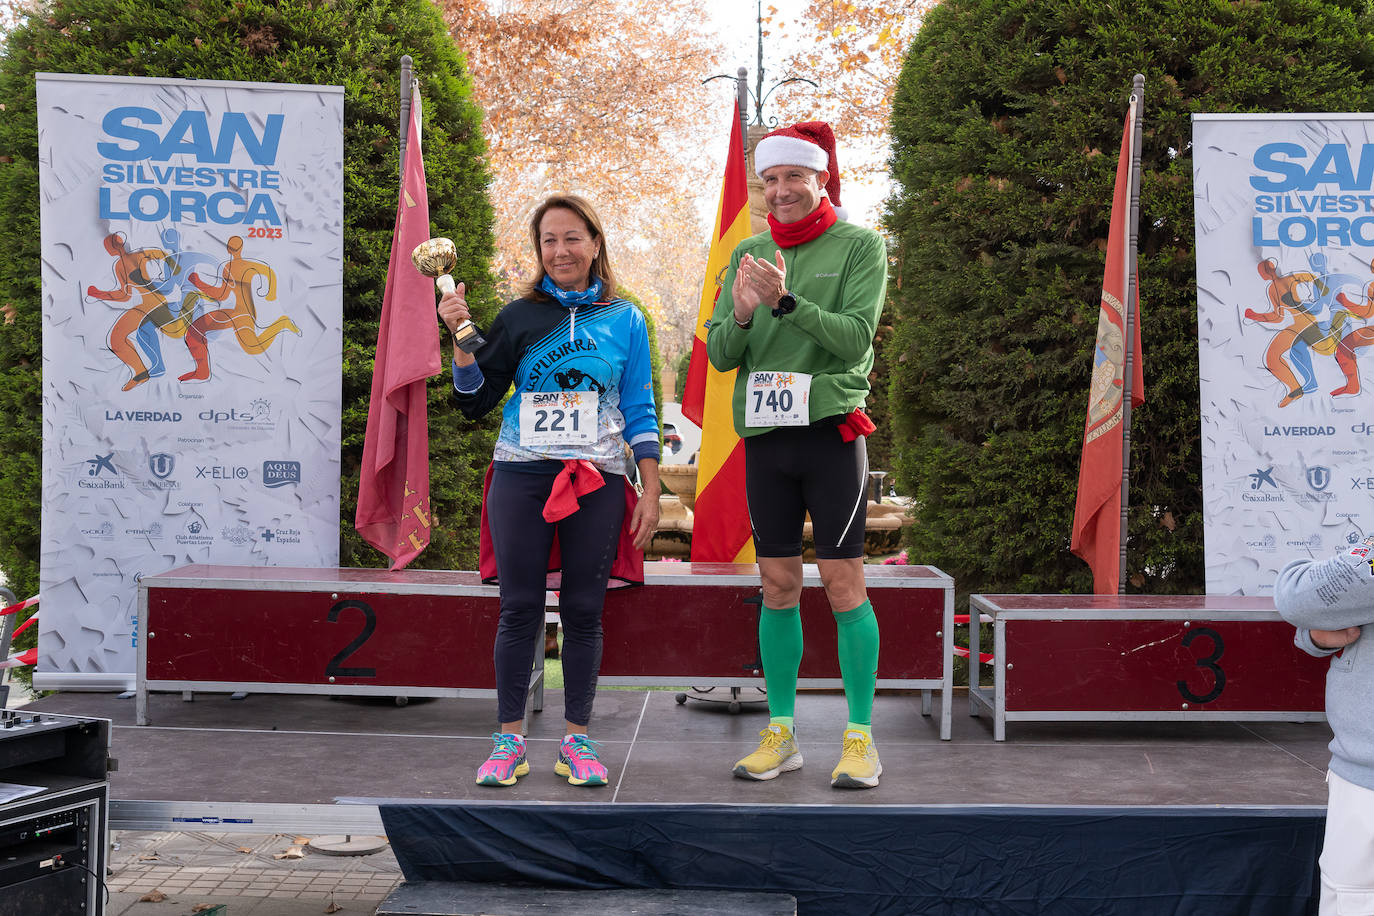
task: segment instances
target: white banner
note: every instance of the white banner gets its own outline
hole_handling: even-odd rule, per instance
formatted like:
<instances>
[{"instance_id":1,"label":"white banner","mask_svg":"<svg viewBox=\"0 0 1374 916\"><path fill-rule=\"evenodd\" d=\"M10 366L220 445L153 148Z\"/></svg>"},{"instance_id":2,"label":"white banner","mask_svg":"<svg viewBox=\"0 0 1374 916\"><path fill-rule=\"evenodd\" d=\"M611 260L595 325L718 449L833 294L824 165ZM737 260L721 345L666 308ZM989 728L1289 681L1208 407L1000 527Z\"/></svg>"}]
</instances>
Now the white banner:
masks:
<instances>
[{"instance_id":1,"label":"white banner","mask_svg":"<svg viewBox=\"0 0 1374 916\"><path fill-rule=\"evenodd\" d=\"M42 611L35 687L132 687L137 643L136 580L186 564L333 566L338 564L342 337L342 87L39 74L37 81L42 237L43 336Z\"/></svg>"},{"instance_id":2,"label":"white banner","mask_svg":"<svg viewBox=\"0 0 1374 916\"><path fill-rule=\"evenodd\" d=\"M1374 119L1368 115L1246 115L1194 115L1193 140L1207 589L1208 593L1268 595L1278 569L1294 557L1322 557L1374 531L1374 396L1371 392L1374 331Z\"/></svg>"}]
</instances>

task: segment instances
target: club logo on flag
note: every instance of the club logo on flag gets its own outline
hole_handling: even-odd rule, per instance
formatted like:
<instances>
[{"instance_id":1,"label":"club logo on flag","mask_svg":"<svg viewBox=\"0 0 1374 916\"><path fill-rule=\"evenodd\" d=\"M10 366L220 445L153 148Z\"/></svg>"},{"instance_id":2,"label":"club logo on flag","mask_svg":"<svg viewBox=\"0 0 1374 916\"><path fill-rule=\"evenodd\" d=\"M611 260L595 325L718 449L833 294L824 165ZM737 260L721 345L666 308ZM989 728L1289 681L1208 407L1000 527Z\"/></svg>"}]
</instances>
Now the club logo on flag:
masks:
<instances>
[{"instance_id":1,"label":"club logo on flag","mask_svg":"<svg viewBox=\"0 0 1374 916\"><path fill-rule=\"evenodd\" d=\"M1129 387L1130 407L1143 403L1143 376L1141 366L1138 282L1132 284L1134 258L1130 230L1132 187L1138 188L1138 157L1132 153L1138 124L1138 97L1133 95L1124 126L1114 188L1090 385L1071 542L1071 552L1085 560L1092 570L1095 594L1116 594L1120 589L1124 563L1122 532L1123 482L1130 457L1125 445L1129 425L1126 396Z\"/></svg>"}]
</instances>

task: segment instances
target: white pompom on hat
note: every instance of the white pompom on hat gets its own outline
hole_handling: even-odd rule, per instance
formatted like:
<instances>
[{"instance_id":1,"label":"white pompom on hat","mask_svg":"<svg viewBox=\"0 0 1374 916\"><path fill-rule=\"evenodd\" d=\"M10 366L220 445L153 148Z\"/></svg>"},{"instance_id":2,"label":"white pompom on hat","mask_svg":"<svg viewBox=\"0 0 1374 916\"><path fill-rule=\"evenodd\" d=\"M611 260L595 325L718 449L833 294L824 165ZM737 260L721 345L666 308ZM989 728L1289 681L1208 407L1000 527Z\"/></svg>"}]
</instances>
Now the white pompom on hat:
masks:
<instances>
[{"instance_id":1,"label":"white pompom on hat","mask_svg":"<svg viewBox=\"0 0 1374 916\"><path fill-rule=\"evenodd\" d=\"M833 131L828 123L821 121L808 121L775 130L765 135L756 146L754 154L755 172L760 176L768 169L778 165L793 165L828 172L829 177L824 190L840 219L846 219L846 211L841 207L839 171Z\"/></svg>"}]
</instances>

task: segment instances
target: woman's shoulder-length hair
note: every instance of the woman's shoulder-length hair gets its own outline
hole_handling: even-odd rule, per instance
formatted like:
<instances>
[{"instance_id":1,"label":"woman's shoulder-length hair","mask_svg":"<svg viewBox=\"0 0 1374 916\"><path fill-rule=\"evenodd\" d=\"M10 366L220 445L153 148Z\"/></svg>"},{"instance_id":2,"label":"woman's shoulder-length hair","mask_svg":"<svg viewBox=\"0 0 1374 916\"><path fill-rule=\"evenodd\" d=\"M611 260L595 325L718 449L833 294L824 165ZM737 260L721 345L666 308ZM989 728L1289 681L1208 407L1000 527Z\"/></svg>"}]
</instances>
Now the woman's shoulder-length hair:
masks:
<instances>
[{"instance_id":1,"label":"woman's shoulder-length hair","mask_svg":"<svg viewBox=\"0 0 1374 916\"><path fill-rule=\"evenodd\" d=\"M556 194L544 199L533 213L530 225L530 234L536 269L534 278L522 292L525 298L537 300L548 300L552 298L539 287L546 275L543 265L540 235L540 225L544 216L550 209L561 208L571 211L586 225L593 239L600 240L599 252L593 262L591 270L592 275L600 278L603 286L603 298L608 300L615 297L617 283L610 261L606 236L601 220L593 206L583 197L571 194Z\"/></svg>"}]
</instances>

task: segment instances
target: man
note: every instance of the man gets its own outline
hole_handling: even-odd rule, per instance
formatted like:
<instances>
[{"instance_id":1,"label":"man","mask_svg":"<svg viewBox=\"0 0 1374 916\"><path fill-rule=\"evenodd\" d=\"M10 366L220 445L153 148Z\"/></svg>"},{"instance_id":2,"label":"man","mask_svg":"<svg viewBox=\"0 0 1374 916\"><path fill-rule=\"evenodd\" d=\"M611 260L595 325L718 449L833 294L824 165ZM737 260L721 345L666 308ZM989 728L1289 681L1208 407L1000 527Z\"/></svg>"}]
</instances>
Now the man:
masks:
<instances>
[{"instance_id":1,"label":"man","mask_svg":"<svg viewBox=\"0 0 1374 916\"><path fill-rule=\"evenodd\" d=\"M1326 683L1326 711L1334 736L1328 773L1328 806L1324 844L1320 859L1321 877L1320 915L1374 912L1374 720L1368 715L1374 692L1374 650L1363 649L1362 627L1374 624L1374 536L1345 552L1322 561L1302 559L1289 563L1279 572L1274 589L1275 605L1282 616L1297 627L1296 645L1313 656L1333 656Z\"/></svg>"},{"instance_id":2,"label":"man","mask_svg":"<svg viewBox=\"0 0 1374 916\"><path fill-rule=\"evenodd\" d=\"M801 767L803 759L795 738L794 705L803 638L799 607L802 582L802 529L807 512L811 516L818 568L838 629L838 654L850 714L831 785L844 788L876 787L882 769L870 730L879 643L878 626L866 594L863 567L867 466L864 438L874 428L862 411L873 360L872 341L884 301L887 262L884 243L877 233L842 221L837 213L839 185L833 133L825 122L805 122L769 133L756 145L755 169L763 181L770 229L741 243L733 253L706 339L708 356L718 370L738 369L733 395L734 427L745 443L747 499L763 588L759 638L771 718L758 749L735 765L735 776L762 781Z\"/></svg>"}]
</instances>

